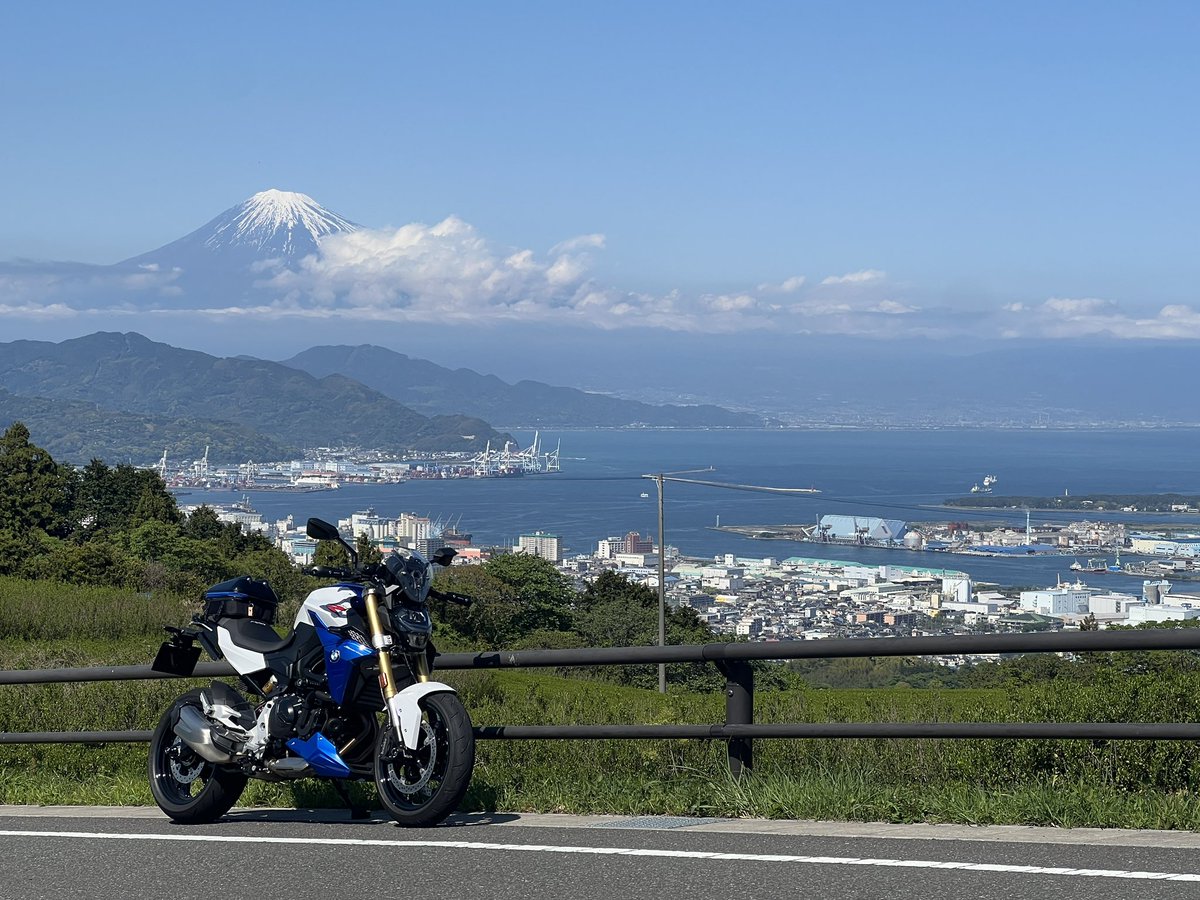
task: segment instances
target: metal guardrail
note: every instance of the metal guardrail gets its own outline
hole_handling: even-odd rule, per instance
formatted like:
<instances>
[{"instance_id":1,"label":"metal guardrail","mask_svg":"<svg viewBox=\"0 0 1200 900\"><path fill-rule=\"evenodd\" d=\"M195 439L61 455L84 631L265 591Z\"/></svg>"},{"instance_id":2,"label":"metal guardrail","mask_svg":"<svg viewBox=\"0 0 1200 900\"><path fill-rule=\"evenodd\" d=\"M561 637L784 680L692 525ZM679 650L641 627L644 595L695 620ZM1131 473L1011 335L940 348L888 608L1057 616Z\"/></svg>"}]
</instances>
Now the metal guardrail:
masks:
<instances>
[{"instance_id":1,"label":"metal guardrail","mask_svg":"<svg viewBox=\"0 0 1200 900\"><path fill-rule=\"evenodd\" d=\"M804 642L718 643L695 645L449 653L439 656L437 667L444 670L656 664L713 663L726 677L726 722L708 725L507 725L475 727L477 740L577 739L698 739L727 741L730 770L734 776L753 767L753 738L878 738L1017 739L1200 740L1200 723L822 723L754 724L754 673L750 661L904 656L1172 650L1200 650L1200 628L1161 629L868 639L832 639ZM0 671L0 685L21 685L174 678L145 666L124 666ZM95 732L0 733L0 744L148 742L151 731ZM237 674L228 663L198 663L192 677L223 677Z\"/></svg>"}]
</instances>

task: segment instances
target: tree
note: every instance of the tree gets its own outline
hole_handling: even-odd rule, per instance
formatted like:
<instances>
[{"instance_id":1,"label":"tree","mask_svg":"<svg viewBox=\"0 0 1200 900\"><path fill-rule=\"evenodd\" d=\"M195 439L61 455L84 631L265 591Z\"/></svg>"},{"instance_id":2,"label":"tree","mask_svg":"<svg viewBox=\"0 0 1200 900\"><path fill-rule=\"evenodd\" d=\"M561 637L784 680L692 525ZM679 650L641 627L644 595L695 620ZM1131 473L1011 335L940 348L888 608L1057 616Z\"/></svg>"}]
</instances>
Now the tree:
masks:
<instances>
[{"instance_id":1,"label":"tree","mask_svg":"<svg viewBox=\"0 0 1200 900\"><path fill-rule=\"evenodd\" d=\"M509 646L525 633L521 630L522 602L515 589L491 573L486 566L456 566L437 574L437 587L471 597L474 603L468 608L453 604L444 604L434 610L438 621L452 628L473 646L481 648L497 648Z\"/></svg>"},{"instance_id":2,"label":"tree","mask_svg":"<svg viewBox=\"0 0 1200 900\"><path fill-rule=\"evenodd\" d=\"M340 542L323 540L318 542L313 558L313 565L335 568L350 568L350 559L348 553Z\"/></svg>"},{"instance_id":3,"label":"tree","mask_svg":"<svg viewBox=\"0 0 1200 900\"><path fill-rule=\"evenodd\" d=\"M214 539L221 535L222 525L215 511L207 505L202 505L194 510L187 518L183 525L183 531L185 535L199 539Z\"/></svg>"},{"instance_id":4,"label":"tree","mask_svg":"<svg viewBox=\"0 0 1200 900\"><path fill-rule=\"evenodd\" d=\"M180 516L174 497L169 494L160 476L151 470L140 469L124 464L111 468L99 459L93 459L79 474L72 517L89 533L117 531L151 520L173 523L180 522Z\"/></svg>"},{"instance_id":5,"label":"tree","mask_svg":"<svg viewBox=\"0 0 1200 900\"><path fill-rule=\"evenodd\" d=\"M574 624L587 646L642 646L658 644L658 594L645 585L632 582L623 574L606 570L580 596ZM693 644L712 642L713 634L690 607L666 609L665 627L667 644ZM700 663L667 667L668 682L696 690L718 689L723 681L712 668ZM650 688L657 684L657 668L650 666L606 667L602 677L624 683Z\"/></svg>"},{"instance_id":6,"label":"tree","mask_svg":"<svg viewBox=\"0 0 1200 900\"><path fill-rule=\"evenodd\" d=\"M362 531L357 536L355 543L355 548L360 564L364 565L381 562L383 558L382 554L377 548L366 531Z\"/></svg>"},{"instance_id":7,"label":"tree","mask_svg":"<svg viewBox=\"0 0 1200 900\"><path fill-rule=\"evenodd\" d=\"M79 544L48 537L37 553L26 561L20 573L24 577L52 580L84 585L101 585L131 588L139 587L142 582L143 566L113 541L98 539Z\"/></svg>"},{"instance_id":8,"label":"tree","mask_svg":"<svg viewBox=\"0 0 1200 900\"><path fill-rule=\"evenodd\" d=\"M58 466L47 451L31 443L29 429L21 422L13 422L0 438L0 531L9 531L18 534L34 529L64 536L70 529L69 511L71 502L72 469Z\"/></svg>"},{"instance_id":9,"label":"tree","mask_svg":"<svg viewBox=\"0 0 1200 900\"><path fill-rule=\"evenodd\" d=\"M167 490L161 478L154 473L150 473L152 479L145 479L131 518L131 523L135 525L153 521L171 524L177 524L182 518L175 499Z\"/></svg>"},{"instance_id":10,"label":"tree","mask_svg":"<svg viewBox=\"0 0 1200 900\"><path fill-rule=\"evenodd\" d=\"M492 558L483 567L487 573L509 587L520 600L520 608L514 624L520 635L540 629L551 630L565 630L571 627L573 610L577 595L567 578L548 560L527 553L516 553Z\"/></svg>"}]
</instances>

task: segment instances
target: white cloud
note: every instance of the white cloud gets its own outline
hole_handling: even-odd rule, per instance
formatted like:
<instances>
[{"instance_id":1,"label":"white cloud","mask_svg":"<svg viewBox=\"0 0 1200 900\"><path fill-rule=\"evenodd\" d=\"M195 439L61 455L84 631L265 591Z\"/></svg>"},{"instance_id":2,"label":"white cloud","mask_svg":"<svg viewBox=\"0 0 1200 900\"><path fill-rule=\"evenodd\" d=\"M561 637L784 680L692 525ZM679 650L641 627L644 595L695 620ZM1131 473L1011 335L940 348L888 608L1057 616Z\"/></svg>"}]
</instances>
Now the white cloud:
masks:
<instances>
[{"instance_id":1,"label":"white cloud","mask_svg":"<svg viewBox=\"0 0 1200 900\"><path fill-rule=\"evenodd\" d=\"M1179 304L1167 305L1150 314L1138 314L1127 312L1116 302L1095 298L1065 298L1053 297L1039 304L1011 303L1003 308L1002 336L1009 338L1074 338L1088 336L1105 336L1123 340L1146 339L1168 340L1179 339L1200 339L1200 310L1188 305Z\"/></svg>"},{"instance_id":2,"label":"white cloud","mask_svg":"<svg viewBox=\"0 0 1200 900\"><path fill-rule=\"evenodd\" d=\"M866 311L871 312L882 313L890 315L904 315L918 312L920 308L888 299L885 299L871 307L868 307Z\"/></svg>"},{"instance_id":3,"label":"white cloud","mask_svg":"<svg viewBox=\"0 0 1200 900\"><path fill-rule=\"evenodd\" d=\"M758 301L753 297L745 293L734 295L719 295L706 298L704 302L707 307L715 311L726 312L755 309L758 305Z\"/></svg>"},{"instance_id":4,"label":"white cloud","mask_svg":"<svg viewBox=\"0 0 1200 900\"><path fill-rule=\"evenodd\" d=\"M778 283L761 283L752 289L686 295L678 291L656 295L599 284L591 273L592 254L605 246L602 234L585 235L557 243L544 257L528 249L499 249L481 236L473 226L454 216L434 225L412 224L398 229L357 231L324 239L317 255L303 259L296 270L278 269L262 282L275 301L248 314L279 317L323 317L331 311L339 317L385 321L456 322L480 326L509 321L588 326L609 329L635 327L690 332L736 333L784 327L819 333L892 334L896 326L880 320L919 312L917 307L862 289L882 284L885 273L869 269L829 279L812 288L804 275L793 275Z\"/></svg>"},{"instance_id":5,"label":"white cloud","mask_svg":"<svg viewBox=\"0 0 1200 900\"><path fill-rule=\"evenodd\" d=\"M81 312L63 304L40 304L34 303L14 304L0 303L0 318L10 318L40 320L63 319L77 317Z\"/></svg>"},{"instance_id":6,"label":"white cloud","mask_svg":"<svg viewBox=\"0 0 1200 900\"><path fill-rule=\"evenodd\" d=\"M803 275L716 291L649 293L602 284L594 275L593 258L605 245L604 235L586 234L559 242L546 252L495 245L463 219L453 216L431 225L415 223L392 229L356 231L326 238L317 252L286 269L280 260L255 267L255 288L240 305L216 306L212 295L195 293L178 269L0 264L0 316L5 322L146 315L177 321L280 321L455 324L480 328L509 322L611 330L636 328L701 333L748 334L776 331L797 334L850 335L892 339L1068 338L1106 334L1117 338L1200 338L1200 311L1191 305L1177 304L1132 313L1113 301L1092 297L1052 297L1040 302L1014 301L984 309L980 304L930 303L880 270L868 268L811 282Z\"/></svg>"},{"instance_id":7,"label":"white cloud","mask_svg":"<svg viewBox=\"0 0 1200 900\"><path fill-rule=\"evenodd\" d=\"M1073 299L1069 298L1050 298L1043 303L1042 308L1046 311L1060 315L1065 318L1070 319L1080 318L1111 314L1119 312L1118 306L1114 302L1093 298Z\"/></svg>"},{"instance_id":8,"label":"white cloud","mask_svg":"<svg viewBox=\"0 0 1200 900\"><path fill-rule=\"evenodd\" d=\"M791 294L800 290L806 283L807 279L801 275L797 275L788 278L779 284L765 283L759 284L757 289L759 293L766 294Z\"/></svg>"},{"instance_id":9,"label":"white cloud","mask_svg":"<svg viewBox=\"0 0 1200 900\"><path fill-rule=\"evenodd\" d=\"M791 311L798 315L813 317L840 315L852 312L853 308L850 304L842 302L814 300L803 303L796 304L791 307Z\"/></svg>"},{"instance_id":10,"label":"white cloud","mask_svg":"<svg viewBox=\"0 0 1200 900\"><path fill-rule=\"evenodd\" d=\"M550 251L551 256L563 253L571 253L591 249L604 249L606 241L604 234L595 233L593 234L583 235L568 239L552 247Z\"/></svg>"},{"instance_id":11,"label":"white cloud","mask_svg":"<svg viewBox=\"0 0 1200 900\"><path fill-rule=\"evenodd\" d=\"M862 285L880 282L886 278L886 272L873 269L866 269L837 276L829 276L822 280L821 284L826 286L839 285Z\"/></svg>"}]
</instances>

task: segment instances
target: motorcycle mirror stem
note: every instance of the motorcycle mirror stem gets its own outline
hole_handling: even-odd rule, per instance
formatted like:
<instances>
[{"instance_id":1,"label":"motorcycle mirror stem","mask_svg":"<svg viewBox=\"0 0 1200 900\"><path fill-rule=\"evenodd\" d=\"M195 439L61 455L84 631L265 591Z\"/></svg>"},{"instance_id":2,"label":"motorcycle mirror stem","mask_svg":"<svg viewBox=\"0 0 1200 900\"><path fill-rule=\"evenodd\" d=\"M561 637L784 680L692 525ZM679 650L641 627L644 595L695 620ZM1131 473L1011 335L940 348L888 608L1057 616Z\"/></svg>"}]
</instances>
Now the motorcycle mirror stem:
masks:
<instances>
[{"instance_id":1,"label":"motorcycle mirror stem","mask_svg":"<svg viewBox=\"0 0 1200 900\"><path fill-rule=\"evenodd\" d=\"M355 548L343 539L337 527L318 518L313 517L308 519L306 526L306 533L308 537L318 540L326 540L335 541L342 545L349 555L352 570L358 571L358 555Z\"/></svg>"}]
</instances>

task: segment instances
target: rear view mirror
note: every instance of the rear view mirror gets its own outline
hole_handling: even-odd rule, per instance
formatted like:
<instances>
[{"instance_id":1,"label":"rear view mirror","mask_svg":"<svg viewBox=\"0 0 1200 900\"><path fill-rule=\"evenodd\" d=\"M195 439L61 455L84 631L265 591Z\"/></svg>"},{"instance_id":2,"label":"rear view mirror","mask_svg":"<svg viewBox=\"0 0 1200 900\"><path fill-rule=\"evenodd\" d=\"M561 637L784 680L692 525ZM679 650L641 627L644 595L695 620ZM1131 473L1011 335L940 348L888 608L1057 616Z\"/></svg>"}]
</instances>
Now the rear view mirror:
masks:
<instances>
[{"instance_id":1,"label":"rear view mirror","mask_svg":"<svg viewBox=\"0 0 1200 900\"><path fill-rule=\"evenodd\" d=\"M449 566L454 557L458 554L454 548L448 547L443 547L432 553L431 562L440 566L445 567Z\"/></svg>"},{"instance_id":2,"label":"rear view mirror","mask_svg":"<svg viewBox=\"0 0 1200 900\"><path fill-rule=\"evenodd\" d=\"M318 540L326 540L341 541L340 534L336 527L318 518L309 518L307 522L306 532L308 537Z\"/></svg>"}]
</instances>

